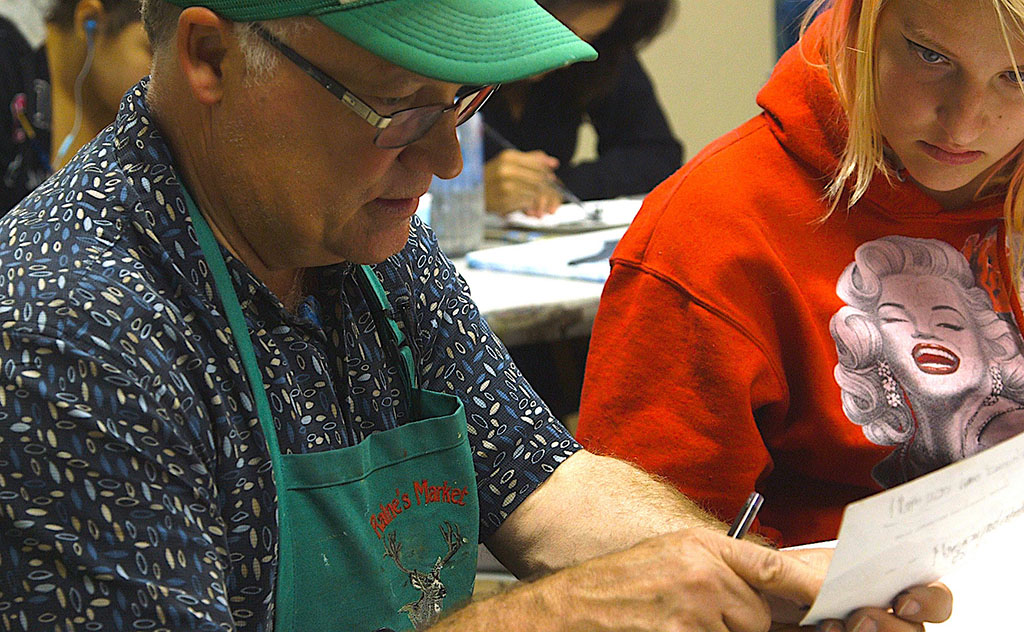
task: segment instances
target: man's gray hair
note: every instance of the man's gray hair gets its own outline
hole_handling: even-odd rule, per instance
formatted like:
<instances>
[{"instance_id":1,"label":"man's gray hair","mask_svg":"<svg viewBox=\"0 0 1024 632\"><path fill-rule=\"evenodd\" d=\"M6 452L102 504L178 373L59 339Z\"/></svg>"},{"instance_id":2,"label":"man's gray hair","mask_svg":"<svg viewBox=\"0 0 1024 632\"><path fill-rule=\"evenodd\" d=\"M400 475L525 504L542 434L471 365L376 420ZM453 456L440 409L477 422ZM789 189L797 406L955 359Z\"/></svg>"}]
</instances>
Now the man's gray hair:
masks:
<instances>
[{"instance_id":1,"label":"man's gray hair","mask_svg":"<svg viewBox=\"0 0 1024 632\"><path fill-rule=\"evenodd\" d=\"M246 81L252 84L260 84L276 67L281 56L257 35L252 22L235 22L234 32L246 62ZM182 8L163 0L141 0L141 10L143 23L155 54L160 54L161 49L169 45L176 31ZM309 18L287 18L268 21L263 23L267 30L279 38L286 39L309 28L310 22Z\"/></svg>"}]
</instances>

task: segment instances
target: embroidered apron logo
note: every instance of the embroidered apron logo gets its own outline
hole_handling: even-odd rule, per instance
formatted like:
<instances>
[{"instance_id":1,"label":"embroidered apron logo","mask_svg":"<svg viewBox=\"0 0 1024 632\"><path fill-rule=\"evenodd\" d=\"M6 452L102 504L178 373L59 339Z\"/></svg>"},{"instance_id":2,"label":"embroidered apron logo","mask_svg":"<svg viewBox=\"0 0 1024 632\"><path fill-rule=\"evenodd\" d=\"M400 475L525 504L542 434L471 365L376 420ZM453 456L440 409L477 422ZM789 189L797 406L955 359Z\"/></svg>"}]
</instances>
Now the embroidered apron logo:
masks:
<instances>
[{"instance_id":1,"label":"embroidered apron logo","mask_svg":"<svg viewBox=\"0 0 1024 632\"><path fill-rule=\"evenodd\" d=\"M413 481L413 488L417 506L438 502L462 506L466 506L465 498L469 491L468 487L452 487L446 479L442 485L429 485L427 478L420 481ZM412 507L411 496L407 493L402 493L400 489L396 488L394 497L387 502L378 502L379 512L371 515L368 522L379 539L384 538L384 532L396 517Z\"/></svg>"},{"instance_id":2,"label":"embroidered apron logo","mask_svg":"<svg viewBox=\"0 0 1024 632\"><path fill-rule=\"evenodd\" d=\"M416 601L405 604L398 611L406 613L416 630L424 629L436 622L440 615L442 602L447 593L447 589L440 579L440 572L460 548L465 541L461 536L458 526L446 521L439 527L448 550L444 557L438 557L429 573L405 568L399 559L402 545L397 539L397 532L391 532L385 540L385 551L384 556L392 558L399 570L407 575L412 586L421 592L420 598Z\"/></svg>"}]
</instances>

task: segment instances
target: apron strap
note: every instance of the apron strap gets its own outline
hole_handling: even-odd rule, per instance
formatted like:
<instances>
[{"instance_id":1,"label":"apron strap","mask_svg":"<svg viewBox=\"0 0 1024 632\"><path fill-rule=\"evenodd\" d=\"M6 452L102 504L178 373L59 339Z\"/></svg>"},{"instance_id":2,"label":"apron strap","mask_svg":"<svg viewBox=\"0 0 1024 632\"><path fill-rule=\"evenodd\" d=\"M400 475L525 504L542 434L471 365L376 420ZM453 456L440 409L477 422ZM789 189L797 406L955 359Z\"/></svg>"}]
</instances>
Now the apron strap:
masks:
<instances>
[{"instance_id":1,"label":"apron strap","mask_svg":"<svg viewBox=\"0 0 1024 632\"><path fill-rule=\"evenodd\" d=\"M279 471L281 457L276 430L273 424L273 418L246 323L225 262L220 251L220 245L186 188L182 187L183 194L201 248L212 273L216 289L221 298L221 304L227 318L247 376L255 402L257 413L269 450L274 468Z\"/></svg>"},{"instance_id":2,"label":"apron strap","mask_svg":"<svg viewBox=\"0 0 1024 632\"><path fill-rule=\"evenodd\" d=\"M391 306L384 289L372 268L366 264L358 266L357 278L360 282L360 286L375 299L375 305L372 301L370 306L379 330L390 338L393 344L392 348L398 349L401 367L404 371L403 378L410 392L418 388L418 381L410 342L394 320L388 314Z\"/></svg>"},{"instance_id":3,"label":"apron strap","mask_svg":"<svg viewBox=\"0 0 1024 632\"><path fill-rule=\"evenodd\" d=\"M183 195L201 248L209 266L237 347L254 397L258 416L276 468L280 461L280 451L271 411L246 323L225 262L220 251L220 245L187 189L182 187ZM356 275L357 281L364 292L369 295L368 303L378 329L392 344L384 344L386 349L398 351L399 376L405 387L407 398L413 408L411 413L415 419L419 414L418 382L412 352L406 337L393 319L387 315L391 307L385 291L373 270L368 265L358 265Z\"/></svg>"}]
</instances>

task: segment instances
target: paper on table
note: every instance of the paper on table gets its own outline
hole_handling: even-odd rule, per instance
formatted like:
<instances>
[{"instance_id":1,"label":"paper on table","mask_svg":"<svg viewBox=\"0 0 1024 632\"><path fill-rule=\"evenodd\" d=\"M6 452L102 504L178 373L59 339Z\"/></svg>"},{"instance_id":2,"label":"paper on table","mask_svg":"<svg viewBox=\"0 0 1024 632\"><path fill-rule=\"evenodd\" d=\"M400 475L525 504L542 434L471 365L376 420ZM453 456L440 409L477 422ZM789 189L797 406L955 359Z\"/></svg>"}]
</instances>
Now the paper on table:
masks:
<instances>
[{"instance_id":1,"label":"paper on table","mask_svg":"<svg viewBox=\"0 0 1024 632\"><path fill-rule=\"evenodd\" d=\"M484 249L467 253L466 262L470 267L477 268L603 282L607 279L610 269L609 258L618 242L627 229L623 227L564 236L547 237L526 243Z\"/></svg>"},{"instance_id":2,"label":"paper on table","mask_svg":"<svg viewBox=\"0 0 1024 632\"><path fill-rule=\"evenodd\" d=\"M530 230L551 231L570 231L591 230L629 225L636 215L642 203L642 198L623 198L617 199L594 201L586 201L579 204L563 204L554 213L540 217L529 216L519 210L504 216L504 224L508 227Z\"/></svg>"},{"instance_id":3,"label":"paper on table","mask_svg":"<svg viewBox=\"0 0 1024 632\"><path fill-rule=\"evenodd\" d=\"M1024 524L1024 438L1023 434L976 455L889 490L848 505L843 515L836 550L821 591L802 623L806 626L827 618L843 618L854 609L864 606L886 606L904 588L937 580L957 569L979 548L994 542L1002 546L1024 546L1021 538L997 537Z\"/></svg>"}]
</instances>

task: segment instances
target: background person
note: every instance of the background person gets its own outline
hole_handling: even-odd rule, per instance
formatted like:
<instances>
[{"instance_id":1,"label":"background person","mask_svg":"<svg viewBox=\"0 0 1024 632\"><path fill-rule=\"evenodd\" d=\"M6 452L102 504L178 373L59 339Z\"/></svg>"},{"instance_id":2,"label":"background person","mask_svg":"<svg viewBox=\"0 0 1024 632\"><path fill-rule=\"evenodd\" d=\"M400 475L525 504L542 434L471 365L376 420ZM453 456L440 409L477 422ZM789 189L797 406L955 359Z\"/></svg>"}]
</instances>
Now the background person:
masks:
<instances>
[{"instance_id":1,"label":"background person","mask_svg":"<svg viewBox=\"0 0 1024 632\"><path fill-rule=\"evenodd\" d=\"M1024 98L1013 61L1024 59L1019 27L1024 5L1020 0L858 0L838 3L809 27L799 45L785 54L758 99L764 113L715 142L653 193L617 249L594 328L582 397L579 436L588 449L623 456L667 478L721 516L733 515L753 486L768 499L760 515L762 531L787 545L835 538L844 505L882 489L871 473L897 459L907 443L879 439L861 419L848 416L839 382L849 349L841 336L834 339L829 325L842 309L852 280L872 291L865 269L843 277L864 245L884 240L938 239L960 254L1005 328L998 351L988 342L964 346L955 362L947 351L969 323L951 321L952 309L924 310L912 318L908 297L930 296L932 275L900 275L901 295L874 315L874 326L893 333L885 348L912 350L899 358L905 395L893 398L896 406L916 406L902 429L919 437L960 436L961 410L992 395L991 358L1009 358L1021 345L1017 290L1022 259L1005 238L1004 211L1019 231L1023 199L1015 184L1024 132ZM970 453L949 444L928 449L927 463L883 478L887 486ZM943 386L919 400L911 387L917 382ZM857 51L868 51L870 64L859 65ZM925 248L918 257L936 256Z\"/></svg>"},{"instance_id":2,"label":"background person","mask_svg":"<svg viewBox=\"0 0 1024 632\"><path fill-rule=\"evenodd\" d=\"M551 184L557 179L582 200L593 200L646 193L680 166L683 148L673 135L646 73L636 56L637 50L658 34L669 18L672 0L544 0L541 4L599 52L597 61L552 71L541 76L503 86L483 109L484 121L516 148L510 150L492 136L485 136L485 188L487 209L501 215L518 209L537 216L554 211L563 201L563 195ZM597 158L571 165L579 140L579 127L585 120L592 124L598 137Z\"/></svg>"},{"instance_id":3,"label":"background person","mask_svg":"<svg viewBox=\"0 0 1024 632\"><path fill-rule=\"evenodd\" d=\"M5 213L40 183L52 170L60 168L81 146L114 120L121 97L136 82L147 73L151 56L148 41L141 23L138 0L58 0L49 6L45 28L45 43L30 42L12 22L0 17L0 98L4 106L0 112L0 167L3 171L3 190L0 196L0 214Z\"/></svg>"},{"instance_id":4,"label":"background person","mask_svg":"<svg viewBox=\"0 0 1024 632\"><path fill-rule=\"evenodd\" d=\"M813 0L778 0L775 2L776 52L778 58L796 43L800 36L802 20L809 7L813 4Z\"/></svg>"},{"instance_id":5,"label":"background person","mask_svg":"<svg viewBox=\"0 0 1024 632\"><path fill-rule=\"evenodd\" d=\"M412 217L433 176L455 177L461 165L455 126L473 113L496 80L513 80L589 56L591 50L529 0L491 0L482 15L477 0L378 0L325 6L317 0L208 0L185 9L157 0L142 5L155 50L152 74L126 94L113 131L93 141L0 221L0 273L18 281L0 287L2 377L0 567L4 622L27 628L266 630L436 629L441 630L520 629L765 630L772 614L761 592L806 604L818 590L827 554L779 552L728 537L675 491L624 463L583 452L540 402L494 338L429 229ZM546 574L542 579L437 621L471 594L479 538L519 575ZM911 632L917 620L943 618L951 606L946 588L914 587L892 604L918 613L905 621L878 607L856 612L849 624L868 619L882 631ZM515 38L530 23L532 39Z\"/></svg>"}]
</instances>

